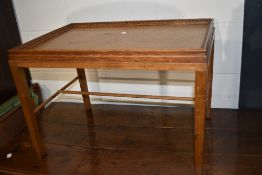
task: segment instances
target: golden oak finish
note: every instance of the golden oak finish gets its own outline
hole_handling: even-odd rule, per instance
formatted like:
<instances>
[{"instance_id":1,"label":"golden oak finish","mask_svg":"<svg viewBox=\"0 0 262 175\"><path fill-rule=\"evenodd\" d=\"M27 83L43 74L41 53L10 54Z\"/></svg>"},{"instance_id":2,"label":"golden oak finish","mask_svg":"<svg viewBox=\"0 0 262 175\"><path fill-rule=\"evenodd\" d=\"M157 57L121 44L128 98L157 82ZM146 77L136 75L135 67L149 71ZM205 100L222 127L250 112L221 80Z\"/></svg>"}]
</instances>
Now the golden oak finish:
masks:
<instances>
[{"instance_id":1,"label":"golden oak finish","mask_svg":"<svg viewBox=\"0 0 262 175\"><path fill-rule=\"evenodd\" d=\"M79 94L86 95L103 96L121 97L137 98L154 99L171 100L189 101L194 101L194 98L190 97L183 97L165 96L148 95L134 94L128 94L114 93L110 93L92 92L87 92L83 91L81 92L77 91L59 90L60 93L69 94Z\"/></svg>"},{"instance_id":2,"label":"golden oak finish","mask_svg":"<svg viewBox=\"0 0 262 175\"><path fill-rule=\"evenodd\" d=\"M208 71L207 88L207 96L206 113L206 118L210 119L211 117L211 106L212 90L213 74L213 69L214 53L214 44L213 44L211 52L210 59L208 65Z\"/></svg>"},{"instance_id":3,"label":"golden oak finish","mask_svg":"<svg viewBox=\"0 0 262 175\"><path fill-rule=\"evenodd\" d=\"M122 96L134 98L152 98L174 100L195 100L195 157L194 162L196 175L202 174L205 118L210 115L210 109L212 90L212 75L214 44L214 25L212 19L186 19L184 20L163 20L141 21L112 22L92 23L80 23L70 24L17 47L9 51L9 61L13 74L22 104L26 119L34 146L40 156L44 155L44 150L35 119L34 111L28 94L26 91L27 87L24 81L23 73L23 68L35 67L42 68L76 68L80 82L81 92L68 91L64 88L61 89L38 108L41 108L54 97L60 93L65 93L78 94L82 95L86 112L91 111L89 95L112 96ZM89 92L88 90L84 68L105 69L148 70L163 70L192 71L196 72L195 91L195 97L177 97L146 95L124 94L97 92Z\"/></svg>"},{"instance_id":4,"label":"golden oak finish","mask_svg":"<svg viewBox=\"0 0 262 175\"><path fill-rule=\"evenodd\" d=\"M159 26L143 26L143 28L135 26L113 27L90 27L74 28L64 33L57 37L53 38L46 42L32 48L34 50L118 50L118 49L122 50L126 49L128 50L132 49L139 50L170 50L183 48L186 49L194 49L203 47L204 40L208 30L207 25L172 25L164 26L160 24ZM192 42L175 42L178 40L183 40L185 41L192 40ZM112 43L112 38L114 40Z\"/></svg>"},{"instance_id":5,"label":"golden oak finish","mask_svg":"<svg viewBox=\"0 0 262 175\"><path fill-rule=\"evenodd\" d=\"M52 95L46 100L38 106L35 108L34 112L36 113L43 108L50 102L52 101L50 100L53 100L56 96L60 94L60 92L58 91L64 90L74 83L74 82L80 78L76 77L68 83L59 90Z\"/></svg>"},{"instance_id":6,"label":"golden oak finish","mask_svg":"<svg viewBox=\"0 0 262 175\"><path fill-rule=\"evenodd\" d=\"M36 116L34 112L34 103L32 98L31 98L26 79L25 69L23 68L19 68L13 65L10 66L12 72L16 87L17 91L20 101L24 114L25 119L34 145L38 154L39 157L43 157L45 155L45 151L43 143L42 138L40 135L36 119Z\"/></svg>"},{"instance_id":7,"label":"golden oak finish","mask_svg":"<svg viewBox=\"0 0 262 175\"><path fill-rule=\"evenodd\" d=\"M195 149L194 153L195 169L195 174L202 174L203 168L203 155L204 137L205 121L206 99L207 73L203 71L201 72L196 72L195 75L195 102L194 121L195 121L194 126L194 131Z\"/></svg>"},{"instance_id":8,"label":"golden oak finish","mask_svg":"<svg viewBox=\"0 0 262 175\"><path fill-rule=\"evenodd\" d=\"M83 69L77 69L77 73L79 78L80 87L82 92L84 92L88 93L87 81L86 80L85 70ZM91 106L90 99L88 95L89 94L82 94L82 96L84 104L85 110L87 111L91 110Z\"/></svg>"},{"instance_id":9,"label":"golden oak finish","mask_svg":"<svg viewBox=\"0 0 262 175\"><path fill-rule=\"evenodd\" d=\"M201 70L206 69L206 54L209 49L209 40L212 34L213 22L211 19L201 19L199 20L171 20L149 21L118 22L96 23L71 24L56 31L52 32L23 45L10 50L9 55L11 62L16 62L19 66L24 67L30 66L35 67L44 67L99 68L106 68L156 70ZM83 29L86 34L82 37ZM127 29L132 31L123 30L121 29ZM78 48L74 47L78 44Z\"/></svg>"}]
</instances>

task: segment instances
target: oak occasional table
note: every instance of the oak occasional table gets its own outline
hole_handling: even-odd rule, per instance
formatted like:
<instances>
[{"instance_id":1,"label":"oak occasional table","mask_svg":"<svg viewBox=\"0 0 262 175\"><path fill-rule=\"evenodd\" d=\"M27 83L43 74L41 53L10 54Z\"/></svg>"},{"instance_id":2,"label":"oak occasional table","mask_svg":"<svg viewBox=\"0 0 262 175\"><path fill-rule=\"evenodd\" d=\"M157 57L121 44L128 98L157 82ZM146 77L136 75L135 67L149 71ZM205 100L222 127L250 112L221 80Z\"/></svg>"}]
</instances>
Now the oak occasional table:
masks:
<instances>
[{"instance_id":1,"label":"oak occasional table","mask_svg":"<svg viewBox=\"0 0 262 175\"><path fill-rule=\"evenodd\" d=\"M212 88L212 75L214 51L214 25L212 19L186 19L184 20L165 20L110 22L92 23L76 23L70 24L10 50L9 53L9 62L12 72L27 124L33 144L38 155L41 157L45 154L43 143L38 127L35 114L56 96L61 93L82 95L85 109L91 110L90 100L89 95L141 98L189 101L194 101L195 108L194 113L194 171L196 175L203 174L203 151L204 137L205 119L210 117L210 112ZM149 70L162 70L191 71L195 72L195 94L193 98L187 97L159 96L153 95L131 94L124 94L100 92L89 92L88 90L84 68L108 69ZM78 76L71 81L59 90L35 109L29 93L25 75L25 69L33 67L38 68L76 68ZM78 79L82 91L70 91L65 89Z\"/></svg>"}]
</instances>

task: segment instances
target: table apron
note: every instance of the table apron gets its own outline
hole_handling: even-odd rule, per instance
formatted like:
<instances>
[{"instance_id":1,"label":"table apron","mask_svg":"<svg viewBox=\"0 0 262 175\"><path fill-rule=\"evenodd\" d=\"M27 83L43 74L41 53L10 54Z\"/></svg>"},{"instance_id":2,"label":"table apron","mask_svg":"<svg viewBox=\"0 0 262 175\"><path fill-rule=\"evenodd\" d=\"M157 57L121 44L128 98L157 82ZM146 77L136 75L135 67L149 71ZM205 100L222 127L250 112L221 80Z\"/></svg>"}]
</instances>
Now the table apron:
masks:
<instances>
[{"instance_id":1,"label":"table apron","mask_svg":"<svg viewBox=\"0 0 262 175\"><path fill-rule=\"evenodd\" d=\"M207 63L167 63L145 62L74 62L70 61L64 62L66 61L60 62L62 61L43 62L39 61L35 62L31 61L11 61L10 59L9 63L17 67L26 68L80 68L101 69L113 69L134 70L162 70L191 71L207 71L207 67L208 67Z\"/></svg>"}]
</instances>

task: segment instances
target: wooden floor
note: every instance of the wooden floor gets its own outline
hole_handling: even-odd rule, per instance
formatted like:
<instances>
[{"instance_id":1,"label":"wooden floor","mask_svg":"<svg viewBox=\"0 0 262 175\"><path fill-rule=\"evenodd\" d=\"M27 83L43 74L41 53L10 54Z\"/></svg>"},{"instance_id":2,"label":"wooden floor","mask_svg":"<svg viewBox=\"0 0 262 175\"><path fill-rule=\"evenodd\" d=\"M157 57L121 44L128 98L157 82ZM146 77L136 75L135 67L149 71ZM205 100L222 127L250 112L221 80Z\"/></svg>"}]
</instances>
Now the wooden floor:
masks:
<instances>
[{"instance_id":1,"label":"wooden floor","mask_svg":"<svg viewBox=\"0 0 262 175\"><path fill-rule=\"evenodd\" d=\"M48 154L45 159L38 159L31 145L27 130L25 131L15 140L0 150L0 172L14 174L40 174L63 175L155 175L188 175L193 174L193 108L189 107L179 107L175 108L159 107L126 106L106 105L93 105L93 113L94 121L92 121L91 113L86 116L82 104L70 103L52 103L43 113L40 121L41 131L43 135L46 149ZM245 111L214 109L212 121L207 121L206 130L204 165L204 175L257 175L262 174L262 111ZM8 159L6 157L7 153L12 153L12 157Z\"/></svg>"}]
</instances>

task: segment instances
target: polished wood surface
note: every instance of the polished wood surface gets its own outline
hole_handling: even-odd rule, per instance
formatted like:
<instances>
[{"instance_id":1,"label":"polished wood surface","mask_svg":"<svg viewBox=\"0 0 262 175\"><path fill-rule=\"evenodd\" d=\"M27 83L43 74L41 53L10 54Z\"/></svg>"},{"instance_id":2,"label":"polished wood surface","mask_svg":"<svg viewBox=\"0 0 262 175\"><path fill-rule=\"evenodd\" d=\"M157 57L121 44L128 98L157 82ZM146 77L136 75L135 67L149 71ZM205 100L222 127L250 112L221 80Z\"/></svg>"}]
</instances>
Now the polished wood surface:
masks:
<instances>
[{"instance_id":1,"label":"polished wood surface","mask_svg":"<svg viewBox=\"0 0 262 175\"><path fill-rule=\"evenodd\" d=\"M192 24L186 25L181 25L175 24L166 26L159 24L159 26L146 26L116 27L95 27L89 26L78 28L76 27L62 34L55 38L50 39L46 42L32 48L34 50L111 50L124 49L131 50L129 49L142 50L171 50L180 48L187 49L199 49L203 48L204 43L208 30L207 24L197 25ZM192 42L188 41L192 40Z\"/></svg>"},{"instance_id":2,"label":"polished wood surface","mask_svg":"<svg viewBox=\"0 0 262 175\"><path fill-rule=\"evenodd\" d=\"M155 106L147 107L143 106L113 105L92 105L94 123L86 124L85 108L82 104L72 103L52 103L42 114L39 125L43 134L45 147L47 148L47 156L43 159L38 158L32 146L29 133L26 131L9 144L4 147L0 148L0 172L7 172L11 174L47 174L51 175L62 174L66 175L73 174L79 175L83 174L110 175L146 175L150 174L181 175L188 175L193 174L193 154L194 118L194 108L190 107L159 107ZM262 111L257 110L249 111L243 111L224 109L214 109L212 113L212 120L207 120L205 128L206 132L204 162L204 175L257 175L261 174L262 154ZM6 153L13 153L12 159L6 159Z\"/></svg>"},{"instance_id":3,"label":"polished wood surface","mask_svg":"<svg viewBox=\"0 0 262 175\"><path fill-rule=\"evenodd\" d=\"M17 48L24 50L53 51L57 50L61 51L63 50L67 51L76 50L86 51L97 50L143 50L168 50L172 51L176 49L183 49L187 50L191 49L195 50L200 49L205 49L205 45L207 41L210 28L212 21L211 19L197 19L193 20L176 20L142 21L116 22L88 23L74 24L70 24L53 33L46 35L48 38L44 36L40 39L35 40Z\"/></svg>"},{"instance_id":4,"label":"polished wood surface","mask_svg":"<svg viewBox=\"0 0 262 175\"><path fill-rule=\"evenodd\" d=\"M170 70L174 69L181 70L201 70L206 69L207 55L212 46L213 32L213 19L196 19L194 20L170 20L148 21L118 22L92 23L74 24L70 24L13 49L9 50L9 62L14 63L22 67L26 66L35 67L65 67L88 68L111 68L132 69L155 70Z\"/></svg>"},{"instance_id":5,"label":"polished wood surface","mask_svg":"<svg viewBox=\"0 0 262 175\"><path fill-rule=\"evenodd\" d=\"M33 143L40 158L44 156L45 152L35 119L36 117L27 91L27 87L25 83L24 68L33 67L76 68L82 92L78 92L83 96L84 104L87 113L91 112L89 95L114 96L123 96L135 98L149 98L189 100L195 100L195 110L194 117L195 123L194 146L195 144L194 155L195 175L202 175L204 131L206 112L210 110L211 97L211 81L212 77L208 74L212 74L211 67L213 67L212 55L214 47L214 24L213 19L189 19L185 20L165 20L114 22L70 24L17 47L13 49L9 50L9 61L23 108ZM195 88L195 97L169 97L165 96L161 97L151 95L121 94L101 92L89 92L88 90L84 68L108 69L149 70L163 70L194 71L196 75ZM48 99L51 99L61 92L68 93L74 92L62 89ZM40 107L45 106L45 101ZM93 121L92 117L87 120Z\"/></svg>"},{"instance_id":6,"label":"polished wood surface","mask_svg":"<svg viewBox=\"0 0 262 175\"><path fill-rule=\"evenodd\" d=\"M16 107L12 109L3 116L0 117L0 147L9 142L17 136L26 126L23 116L21 107Z\"/></svg>"}]
</instances>

